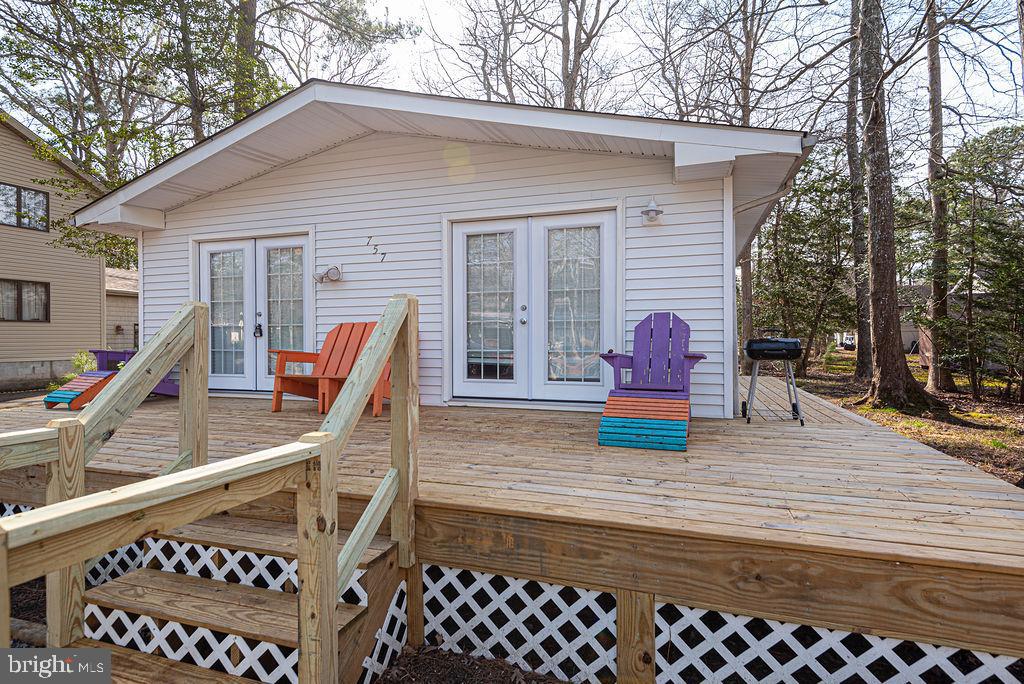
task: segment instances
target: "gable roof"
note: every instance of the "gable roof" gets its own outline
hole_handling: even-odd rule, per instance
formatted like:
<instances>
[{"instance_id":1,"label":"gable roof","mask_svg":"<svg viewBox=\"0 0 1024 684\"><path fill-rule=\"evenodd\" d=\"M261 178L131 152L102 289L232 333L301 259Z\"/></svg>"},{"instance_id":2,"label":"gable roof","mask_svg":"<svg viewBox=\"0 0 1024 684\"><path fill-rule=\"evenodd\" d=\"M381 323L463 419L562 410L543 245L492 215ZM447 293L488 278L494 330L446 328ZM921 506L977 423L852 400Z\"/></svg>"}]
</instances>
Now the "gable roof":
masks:
<instances>
[{"instance_id":1,"label":"gable roof","mask_svg":"<svg viewBox=\"0 0 1024 684\"><path fill-rule=\"evenodd\" d=\"M3 109L0 109L0 124L10 130L16 135L24 140L31 146L44 146L53 156L52 161L60 166L69 173L90 186L101 194L107 192L107 187L92 175L84 171L80 167L67 157L57 152L41 138Z\"/></svg>"},{"instance_id":2,"label":"gable roof","mask_svg":"<svg viewBox=\"0 0 1024 684\"><path fill-rule=\"evenodd\" d=\"M558 150L580 151L674 160L677 182L742 174L743 182L735 183L734 205L747 206L751 231L767 213L763 203L750 203L784 189L815 141L805 132L701 123L490 102L312 80L77 211L75 223L109 230L162 229L164 213L275 169L355 139L379 132Z\"/></svg>"}]
</instances>

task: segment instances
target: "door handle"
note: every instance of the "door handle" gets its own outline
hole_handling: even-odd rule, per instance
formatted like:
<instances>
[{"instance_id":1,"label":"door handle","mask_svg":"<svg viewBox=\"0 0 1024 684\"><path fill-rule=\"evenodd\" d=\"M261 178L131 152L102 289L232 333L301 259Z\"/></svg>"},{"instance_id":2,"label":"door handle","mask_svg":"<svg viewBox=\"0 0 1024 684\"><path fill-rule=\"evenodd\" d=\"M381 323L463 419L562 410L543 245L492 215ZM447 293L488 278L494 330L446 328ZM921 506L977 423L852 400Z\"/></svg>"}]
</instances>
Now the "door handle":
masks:
<instances>
[{"instance_id":1,"label":"door handle","mask_svg":"<svg viewBox=\"0 0 1024 684\"><path fill-rule=\"evenodd\" d=\"M528 321L527 320L525 317L519 319L519 323L522 325L526 325Z\"/></svg>"}]
</instances>

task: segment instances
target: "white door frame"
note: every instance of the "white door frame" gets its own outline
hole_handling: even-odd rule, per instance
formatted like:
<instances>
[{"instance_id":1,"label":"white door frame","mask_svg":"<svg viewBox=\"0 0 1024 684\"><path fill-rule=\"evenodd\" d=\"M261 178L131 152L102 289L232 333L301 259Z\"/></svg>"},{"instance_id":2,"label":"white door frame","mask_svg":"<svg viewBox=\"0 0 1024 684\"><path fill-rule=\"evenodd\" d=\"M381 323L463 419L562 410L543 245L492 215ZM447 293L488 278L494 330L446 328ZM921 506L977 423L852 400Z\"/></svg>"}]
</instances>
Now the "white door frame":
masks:
<instances>
[{"instance_id":1,"label":"white door frame","mask_svg":"<svg viewBox=\"0 0 1024 684\"><path fill-rule=\"evenodd\" d=\"M476 235L511 232L513 236L513 255L514 261L512 315L511 322L514 353L513 376L512 380L490 379L468 379L465 372L457 372L453 378L453 389L461 396L470 397L527 399L530 379L528 360L530 342L526 325L520 323L529 312L520 309L528 306L529 280L529 262L528 241L529 221L525 218L514 218L462 223L453 226L453 263L458 264L453 271L453 287L455 292L466 293L466 238ZM466 363L467 335L465 322L466 299L465 295L453 300L453 317L459 323L452 328L452 347L460 365L452 367L464 371Z\"/></svg>"},{"instance_id":2,"label":"white door frame","mask_svg":"<svg viewBox=\"0 0 1024 684\"><path fill-rule=\"evenodd\" d=\"M309 323L304 326L304 351L316 351L317 333L315 291L312 282L312 276L316 264L314 251L315 241L315 228L306 228L294 230L258 229L196 234L189 236L188 266L189 280L189 299L202 300L204 276L206 275L203 254L208 245L219 245L248 242L254 245L255 241L278 240L292 244L299 242L304 246L306 276L304 280L304 295L305 299L304 320ZM256 369L254 360L250 373L253 381L239 387L222 387L226 390L254 391ZM253 327L248 321L254 321L255 305L252 310L246 313L247 334L251 336ZM255 248L249 259L253 266L250 270L255 278L256 255ZM246 285L248 291L253 293L252 299L255 304L255 281ZM254 351L248 358L255 359L256 355Z\"/></svg>"},{"instance_id":3,"label":"white door frame","mask_svg":"<svg viewBox=\"0 0 1024 684\"><path fill-rule=\"evenodd\" d=\"M612 375L610 365L600 362L600 382L574 383L548 380L547 368L548 334L548 278L547 231L554 229L599 226L600 232L601 341L598 348L602 352L615 345L616 316L606 314L616 306L615 267L616 256L615 241L615 214L611 211L603 211L534 217L530 219L531 249L531 268L530 310L533 323L530 327L531 399L555 401L581 401L604 402L612 385Z\"/></svg>"},{"instance_id":4,"label":"white door frame","mask_svg":"<svg viewBox=\"0 0 1024 684\"><path fill-rule=\"evenodd\" d=\"M215 374L212 357L214 336L211 331L210 340L209 379L210 385L216 389L239 390L254 389L256 380L256 341L253 335L253 328L255 307L254 268L254 241L250 239L204 243L200 245L199 260L199 286L197 292L200 300L209 302L212 295L209 291L210 275L209 263L211 255L226 252L243 251L243 298L241 337L244 365L242 374ZM211 315L210 325L213 325L215 316Z\"/></svg>"},{"instance_id":5,"label":"white door frame","mask_svg":"<svg viewBox=\"0 0 1024 684\"><path fill-rule=\"evenodd\" d=\"M313 298L312 261L307 236L255 237L255 246L256 310L263 315L257 317L257 321L263 325L264 335L257 340L255 353L256 361L256 389L262 391L272 391L274 382L273 373L266 373L264 363L269 347L269 313L264 309L261 313L259 309L266 306L268 296L266 274L266 250L278 247L301 246L303 258L303 351L315 351L315 322L311 315L311 305Z\"/></svg>"},{"instance_id":6,"label":"white door frame","mask_svg":"<svg viewBox=\"0 0 1024 684\"><path fill-rule=\"evenodd\" d=\"M625 349L625 271L624 264L625 242L625 196L611 198L523 207L445 213L440 216L442 239L442 402L447 405L488 405L492 400L455 399L453 392L453 335L449 333L453 328L453 229L455 223L510 218L539 217L558 214L578 213L610 210L615 212L614 239L615 250L614 265L615 272L614 315L614 329L609 346L620 351ZM588 402L559 402L562 407L591 408ZM507 405L531 406L531 402L511 400L498 400ZM532 406L543 407L544 402L534 401Z\"/></svg>"}]
</instances>

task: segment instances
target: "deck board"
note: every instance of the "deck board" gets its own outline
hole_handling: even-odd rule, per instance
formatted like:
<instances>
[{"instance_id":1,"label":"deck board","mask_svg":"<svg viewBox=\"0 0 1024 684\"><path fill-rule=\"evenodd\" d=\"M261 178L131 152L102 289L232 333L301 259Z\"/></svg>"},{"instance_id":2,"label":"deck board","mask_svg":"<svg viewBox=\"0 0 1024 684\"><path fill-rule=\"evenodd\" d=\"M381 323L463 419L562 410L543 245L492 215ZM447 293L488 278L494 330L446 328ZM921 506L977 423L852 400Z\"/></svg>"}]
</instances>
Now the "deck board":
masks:
<instances>
[{"instance_id":1,"label":"deck board","mask_svg":"<svg viewBox=\"0 0 1024 684\"><path fill-rule=\"evenodd\" d=\"M859 417L802 391L802 401L808 408L808 426L760 413L754 422L694 419L690 449L682 454L596 446L598 415L589 413L504 409L422 407L420 450L421 502L454 505L463 498L489 510L596 520L613 516L629 527L639 515L680 532L699 531L707 524L753 538L804 539L825 543L908 546L921 553L967 552L1019 562L1024 553L1024 492L977 469ZM282 414L271 414L262 399L212 398L210 404L210 460L220 460L282 443L319 426L310 402L288 401ZM177 454L177 411L174 399L151 399L141 406L89 465L90 472L151 477ZM344 496L369 497L388 465L388 416L364 416L339 463L339 490ZM55 414L34 401L0 405L0 431L39 426ZM759 395L783 406L786 396L781 379L761 377Z\"/></svg>"}]
</instances>

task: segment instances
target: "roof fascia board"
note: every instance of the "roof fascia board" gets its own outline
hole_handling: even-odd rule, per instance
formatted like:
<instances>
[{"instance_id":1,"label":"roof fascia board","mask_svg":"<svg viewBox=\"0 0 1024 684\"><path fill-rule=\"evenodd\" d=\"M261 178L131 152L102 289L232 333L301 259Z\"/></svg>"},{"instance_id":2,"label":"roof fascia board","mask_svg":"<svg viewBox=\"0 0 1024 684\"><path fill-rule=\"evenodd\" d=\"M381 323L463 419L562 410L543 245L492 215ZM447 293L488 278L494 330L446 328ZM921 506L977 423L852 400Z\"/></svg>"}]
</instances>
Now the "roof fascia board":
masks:
<instances>
[{"instance_id":1,"label":"roof fascia board","mask_svg":"<svg viewBox=\"0 0 1024 684\"><path fill-rule=\"evenodd\" d=\"M304 88L300 87L274 104L242 121L221 133L213 136L149 172L78 211L75 216L76 225L92 224L113 208L127 204L135 197L240 141L264 127L315 101L315 88Z\"/></svg>"},{"instance_id":2,"label":"roof fascia board","mask_svg":"<svg viewBox=\"0 0 1024 684\"><path fill-rule=\"evenodd\" d=\"M668 142L677 142L745 148L762 152L779 152L799 154L803 132L740 129L733 127L682 122L642 120L576 111L512 106L501 103L438 98L421 94L347 87L341 84L315 83L316 99L327 103L484 121L489 123L531 127Z\"/></svg>"}]
</instances>

